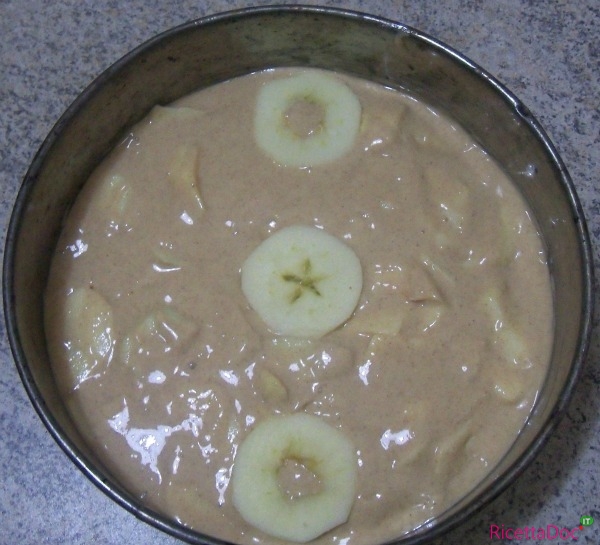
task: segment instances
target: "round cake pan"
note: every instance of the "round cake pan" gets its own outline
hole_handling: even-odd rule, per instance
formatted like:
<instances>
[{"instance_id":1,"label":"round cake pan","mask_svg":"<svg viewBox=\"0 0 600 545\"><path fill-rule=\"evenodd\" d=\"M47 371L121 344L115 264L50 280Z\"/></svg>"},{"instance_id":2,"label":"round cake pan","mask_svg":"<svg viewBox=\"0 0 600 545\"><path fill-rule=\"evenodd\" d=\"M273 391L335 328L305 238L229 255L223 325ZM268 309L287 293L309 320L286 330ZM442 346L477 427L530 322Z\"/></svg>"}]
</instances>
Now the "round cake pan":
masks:
<instances>
[{"instance_id":1,"label":"round cake pan","mask_svg":"<svg viewBox=\"0 0 600 545\"><path fill-rule=\"evenodd\" d=\"M49 362L43 323L43 297L51 259L63 219L88 176L129 127L144 117L155 104L166 104L193 91L243 74L279 66L321 67L357 76L403 91L430 104L457 122L499 163L523 195L535 217L547 249L553 285L555 323L553 351L548 373L528 422L504 458L475 489L445 513L398 539L404 545L426 542L464 521L504 490L535 457L565 411L584 362L591 329L592 303L592 261L589 237L574 186L557 151L528 109L491 75L453 49L431 37L399 23L351 11L298 6L244 9L193 21L159 35L132 51L100 75L64 113L44 142L26 174L13 211L6 241L3 293L7 328L15 362L29 397L48 430L77 467L107 495L139 518L190 543L218 543L217 539L189 529L146 507L107 471L93 449L81 437L58 392Z\"/></svg>"}]
</instances>

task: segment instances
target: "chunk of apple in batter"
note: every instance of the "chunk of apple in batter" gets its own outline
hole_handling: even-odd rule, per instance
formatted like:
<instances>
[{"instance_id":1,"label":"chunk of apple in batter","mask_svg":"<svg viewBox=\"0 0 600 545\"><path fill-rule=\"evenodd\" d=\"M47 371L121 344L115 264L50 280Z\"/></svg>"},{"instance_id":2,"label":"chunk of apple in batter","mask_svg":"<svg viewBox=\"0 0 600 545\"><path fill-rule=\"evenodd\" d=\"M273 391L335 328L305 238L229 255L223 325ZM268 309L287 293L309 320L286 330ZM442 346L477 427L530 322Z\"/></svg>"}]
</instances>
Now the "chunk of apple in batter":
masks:
<instances>
[{"instance_id":1,"label":"chunk of apple in batter","mask_svg":"<svg viewBox=\"0 0 600 545\"><path fill-rule=\"evenodd\" d=\"M455 291L454 288L456 285L456 279L447 266L445 266L443 262L428 255L423 255L421 258L421 264L423 268L423 272L427 275L443 301L450 302L451 299L450 295Z\"/></svg>"},{"instance_id":2,"label":"chunk of apple in batter","mask_svg":"<svg viewBox=\"0 0 600 545\"><path fill-rule=\"evenodd\" d=\"M429 423L432 417L432 408L430 403L424 400L411 400L403 402L403 408L386 417L384 421L387 427L382 433L380 439L380 445L394 461L394 467L406 466L418 460L424 453L430 442Z\"/></svg>"},{"instance_id":3,"label":"chunk of apple in batter","mask_svg":"<svg viewBox=\"0 0 600 545\"><path fill-rule=\"evenodd\" d=\"M466 184L446 171L442 171L440 166L429 166L425 173L425 181L427 188L428 211L431 215L430 219L434 225L447 225L461 232L465 226L466 220L469 217L471 205L470 193Z\"/></svg>"},{"instance_id":4,"label":"chunk of apple in batter","mask_svg":"<svg viewBox=\"0 0 600 545\"><path fill-rule=\"evenodd\" d=\"M133 197L133 190L129 181L123 176L119 174L112 174L103 179L98 188L97 202L98 202L98 209L101 209L106 216L111 229L118 230L131 223L131 219L127 214L130 203Z\"/></svg>"},{"instance_id":5,"label":"chunk of apple in batter","mask_svg":"<svg viewBox=\"0 0 600 545\"><path fill-rule=\"evenodd\" d=\"M508 404L517 404L523 397L525 392L524 388L523 380L514 374L508 374L504 371L494 378L493 393L502 401Z\"/></svg>"},{"instance_id":6,"label":"chunk of apple in batter","mask_svg":"<svg viewBox=\"0 0 600 545\"><path fill-rule=\"evenodd\" d=\"M466 451L466 446L469 440L472 436L471 421L466 421L458 426L451 434L443 438L434 449L434 472L439 477L444 476L448 478L459 473L463 465L460 461L464 458Z\"/></svg>"},{"instance_id":7,"label":"chunk of apple in batter","mask_svg":"<svg viewBox=\"0 0 600 545\"><path fill-rule=\"evenodd\" d=\"M502 233L501 240L502 256L504 261L507 265L519 258L522 248L537 247L540 236L536 229L530 228L533 222L528 211L504 205L500 209L500 217Z\"/></svg>"},{"instance_id":8,"label":"chunk of apple in batter","mask_svg":"<svg viewBox=\"0 0 600 545\"><path fill-rule=\"evenodd\" d=\"M425 302L417 305L412 305L409 317L413 329L420 333L424 333L428 331L438 323L444 312L445 306L438 303Z\"/></svg>"},{"instance_id":9,"label":"chunk of apple in batter","mask_svg":"<svg viewBox=\"0 0 600 545\"><path fill-rule=\"evenodd\" d=\"M70 376L69 384L75 389L84 381L99 375L108 365L112 359L115 343L115 339L112 310L111 306L101 294L88 287L80 287L72 290L66 298L64 308L60 309L52 308L46 318L53 321L52 328L58 328L58 335L54 335L49 344L49 349L55 361L60 361L66 358L69 364Z\"/></svg>"},{"instance_id":10,"label":"chunk of apple in batter","mask_svg":"<svg viewBox=\"0 0 600 545\"><path fill-rule=\"evenodd\" d=\"M184 211L189 215L203 209L205 205L200 192L199 157L200 147L192 136L176 147L166 165L168 179L175 190L189 205ZM194 124L202 122L205 114L200 110L182 106L155 106L150 113L148 126L152 126L152 131L162 136L176 135L179 127L184 131L183 135L188 135L193 130ZM180 134L179 141L184 140Z\"/></svg>"},{"instance_id":11,"label":"chunk of apple in batter","mask_svg":"<svg viewBox=\"0 0 600 545\"><path fill-rule=\"evenodd\" d=\"M359 133L361 140L361 147L366 150L375 149L379 150L392 143L403 126L403 119L406 114L406 108L399 108L391 110L383 105L377 109L373 108L363 111Z\"/></svg>"},{"instance_id":12,"label":"chunk of apple in batter","mask_svg":"<svg viewBox=\"0 0 600 545\"><path fill-rule=\"evenodd\" d=\"M193 207L188 213L193 210L204 209L205 205L202 199L199 187L200 182L199 169L199 151L198 147L188 144L182 144L175 152L168 171L168 176L174 187L190 202Z\"/></svg>"},{"instance_id":13,"label":"chunk of apple in batter","mask_svg":"<svg viewBox=\"0 0 600 545\"><path fill-rule=\"evenodd\" d=\"M379 266L367 277L370 287L366 301L361 304L356 312L355 317L345 327L351 330L370 335L397 335L405 325L415 324L415 320L426 325L438 319L444 306L444 300L439 289L431 276L423 266L413 266L403 267L396 265Z\"/></svg>"},{"instance_id":14,"label":"chunk of apple in batter","mask_svg":"<svg viewBox=\"0 0 600 545\"><path fill-rule=\"evenodd\" d=\"M352 321L347 324L346 328L363 334L374 335L397 335L401 329L404 318L408 311L406 304L407 274L401 266L378 266L375 270L369 273L365 282L369 287L367 298L359 306Z\"/></svg>"},{"instance_id":15,"label":"chunk of apple in batter","mask_svg":"<svg viewBox=\"0 0 600 545\"><path fill-rule=\"evenodd\" d=\"M154 247L153 252L154 258L152 265L153 270L156 272L172 272L180 270L183 265L183 260L179 257L175 251L175 247L173 243L164 241L162 241Z\"/></svg>"},{"instance_id":16,"label":"chunk of apple in batter","mask_svg":"<svg viewBox=\"0 0 600 545\"><path fill-rule=\"evenodd\" d=\"M273 373L267 369L260 369L258 372L258 388L264 400L271 405L280 406L288 401L288 392L283 382Z\"/></svg>"},{"instance_id":17,"label":"chunk of apple in batter","mask_svg":"<svg viewBox=\"0 0 600 545\"><path fill-rule=\"evenodd\" d=\"M487 291L482 298L482 306L492 323L493 331L492 341L506 361L511 363L518 368L526 369L532 366L529 356L529 351L525 340L518 330L506 311L508 307L505 294L499 289L492 288Z\"/></svg>"},{"instance_id":18,"label":"chunk of apple in batter","mask_svg":"<svg viewBox=\"0 0 600 545\"><path fill-rule=\"evenodd\" d=\"M172 308L161 308L147 315L138 324L120 343L119 356L121 362L129 366L141 375L145 375L146 361L150 363L156 358L160 358L163 354L175 349L184 350L187 344L197 332L197 326L190 320ZM148 367L149 371L155 368Z\"/></svg>"},{"instance_id":19,"label":"chunk of apple in batter","mask_svg":"<svg viewBox=\"0 0 600 545\"><path fill-rule=\"evenodd\" d=\"M393 336L398 334L402 328L403 322L409 310L407 305L403 302L398 302L397 305L386 308L382 308L375 305L364 305L359 308L353 320L346 325L346 329L367 335L388 335Z\"/></svg>"},{"instance_id":20,"label":"chunk of apple in batter","mask_svg":"<svg viewBox=\"0 0 600 545\"><path fill-rule=\"evenodd\" d=\"M269 410L303 410L329 403L328 384L334 383L337 378L347 376L353 372L356 359L356 351L329 338L314 340L279 337L274 337L270 342L262 344L259 350L255 353L252 378L255 392Z\"/></svg>"}]
</instances>

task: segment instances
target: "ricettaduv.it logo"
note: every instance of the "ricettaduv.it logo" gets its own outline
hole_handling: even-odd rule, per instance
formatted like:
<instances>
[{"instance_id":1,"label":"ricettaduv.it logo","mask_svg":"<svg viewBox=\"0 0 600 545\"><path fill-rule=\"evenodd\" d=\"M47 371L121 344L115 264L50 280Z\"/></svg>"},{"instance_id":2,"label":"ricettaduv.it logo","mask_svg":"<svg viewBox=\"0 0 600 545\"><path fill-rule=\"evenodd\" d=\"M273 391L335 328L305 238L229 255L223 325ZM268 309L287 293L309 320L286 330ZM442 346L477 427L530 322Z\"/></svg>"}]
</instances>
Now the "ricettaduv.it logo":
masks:
<instances>
[{"instance_id":1,"label":"ricettaduv.it logo","mask_svg":"<svg viewBox=\"0 0 600 545\"><path fill-rule=\"evenodd\" d=\"M572 528L560 527L556 525L550 524L545 527L519 527L515 528L492 524L490 526L490 540L506 540L511 541L513 540L521 542L526 540L547 541L577 541L581 531L582 532L594 523L593 516L585 515L580 518L579 525Z\"/></svg>"}]
</instances>

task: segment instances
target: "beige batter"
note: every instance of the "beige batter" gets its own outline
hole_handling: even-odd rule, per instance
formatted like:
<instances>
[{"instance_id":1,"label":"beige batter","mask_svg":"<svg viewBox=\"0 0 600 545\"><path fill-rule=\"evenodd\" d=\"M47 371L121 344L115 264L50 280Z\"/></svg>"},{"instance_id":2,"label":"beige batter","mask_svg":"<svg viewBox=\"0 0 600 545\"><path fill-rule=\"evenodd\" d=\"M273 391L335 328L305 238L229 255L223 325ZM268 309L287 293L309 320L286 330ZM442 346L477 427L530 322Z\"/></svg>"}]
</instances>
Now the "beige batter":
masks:
<instances>
[{"instance_id":1,"label":"beige batter","mask_svg":"<svg viewBox=\"0 0 600 545\"><path fill-rule=\"evenodd\" d=\"M69 215L55 255L47 291L47 335L57 379L79 428L119 480L150 506L202 532L245 544L276 541L245 523L231 504L229 483L236 450L256 422L275 414L302 411L318 416L344 432L357 448L358 491L348 522L317 539L320 543L373 544L397 537L445 511L493 468L525 423L545 375L552 339L551 289L544 251L534 224L519 195L494 162L454 123L410 97L360 80L339 76L358 94L362 107L361 129L352 151L330 164L304 169L278 166L257 147L253 137L254 100L263 82L295 72L280 69L242 77L197 93L168 108L157 107L123 141L93 175ZM240 287L240 267L248 255L271 233L293 224L317 226L344 241L360 257L365 281L356 312L343 326L318 340L285 339L273 335L249 307ZM104 356L91 361L69 351L72 332L64 319L73 290L92 293L110 312L112 327L101 340ZM289 495L308 493L313 475L288 480Z\"/></svg>"}]
</instances>

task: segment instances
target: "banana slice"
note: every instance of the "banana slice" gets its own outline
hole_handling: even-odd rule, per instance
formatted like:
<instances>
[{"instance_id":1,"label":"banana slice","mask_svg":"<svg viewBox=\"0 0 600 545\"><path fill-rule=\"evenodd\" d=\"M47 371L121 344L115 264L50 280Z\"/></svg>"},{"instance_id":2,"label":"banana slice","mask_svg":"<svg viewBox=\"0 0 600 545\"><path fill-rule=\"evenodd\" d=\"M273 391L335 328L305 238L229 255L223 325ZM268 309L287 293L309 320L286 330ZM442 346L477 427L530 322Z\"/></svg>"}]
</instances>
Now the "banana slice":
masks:
<instances>
[{"instance_id":1,"label":"banana slice","mask_svg":"<svg viewBox=\"0 0 600 545\"><path fill-rule=\"evenodd\" d=\"M360 262L354 251L333 236L313 227L297 225L282 229L261 243L244 262L241 271L242 289L250 305L275 334L305 338L318 338L339 326L351 316L358 302L362 287L362 271Z\"/></svg>"},{"instance_id":2,"label":"banana slice","mask_svg":"<svg viewBox=\"0 0 600 545\"><path fill-rule=\"evenodd\" d=\"M231 484L233 489L233 504L245 521L269 535L294 542L305 543L315 538L346 521L354 502L357 467L355 451L351 443L343 433L315 416L301 413L275 417L266 420L257 425L238 448L234 464ZM316 493L287 498L279 482L278 475L285 463L290 461L301 465L319 480L319 489Z\"/></svg>"},{"instance_id":3,"label":"banana slice","mask_svg":"<svg viewBox=\"0 0 600 545\"><path fill-rule=\"evenodd\" d=\"M258 94L254 124L256 141L265 153L280 164L295 167L310 167L330 162L344 155L352 146L359 131L361 120L361 106L358 98L345 84L333 77L317 71L309 71L284 79L279 79L265 84Z\"/></svg>"}]
</instances>

